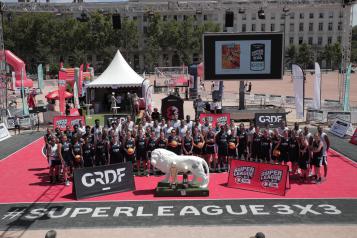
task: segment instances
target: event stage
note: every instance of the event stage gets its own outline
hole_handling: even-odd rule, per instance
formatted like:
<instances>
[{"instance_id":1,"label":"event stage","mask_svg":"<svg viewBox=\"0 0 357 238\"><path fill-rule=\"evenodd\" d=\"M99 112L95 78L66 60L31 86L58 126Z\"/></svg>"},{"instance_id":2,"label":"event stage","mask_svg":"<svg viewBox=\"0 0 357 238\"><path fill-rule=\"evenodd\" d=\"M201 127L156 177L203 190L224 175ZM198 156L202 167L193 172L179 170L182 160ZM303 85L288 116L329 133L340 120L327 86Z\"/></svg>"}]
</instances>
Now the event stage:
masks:
<instances>
[{"instance_id":1,"label":"event stage","mask_svg":"<svg viewBox=\"0 0 357 238\"><path fill-rule=\"evenodd\" d=\"M44 145L43 139L40 138L28 146L22 149L0 162L0 181L2 181L0 188L0 203L37 203L60 202L76 202L72 193L72 186L67 187L62 185L51 186L48 181L48 168L46 159L42 153L42 149ZM286 196L281 196L225 187L228 176L228 173L210 174L210 193L209 197L198 198L201 200L214 200L245 199L321 199L344 198L357 198L357 164L343 156L331 150L328 158L329 168L328 179L324 182L320 184L300 184L292 179L290 182L291 188L287 190ZM154 190L158 182L162 177L151 176L149 177L135 177L136 190L131 192L127 192L85 199L80 201L135 201L198 199L196 198L162 198L154 197Z\"/></svg>"}]
</instances>

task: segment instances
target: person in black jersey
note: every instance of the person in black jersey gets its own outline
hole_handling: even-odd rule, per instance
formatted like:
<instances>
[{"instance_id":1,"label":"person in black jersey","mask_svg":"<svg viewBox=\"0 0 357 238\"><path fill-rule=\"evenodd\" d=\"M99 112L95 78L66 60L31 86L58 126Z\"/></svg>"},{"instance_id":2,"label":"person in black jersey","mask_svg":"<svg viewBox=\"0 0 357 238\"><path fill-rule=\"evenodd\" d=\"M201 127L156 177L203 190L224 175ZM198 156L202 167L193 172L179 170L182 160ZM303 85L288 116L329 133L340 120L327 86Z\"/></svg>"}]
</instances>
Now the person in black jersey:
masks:
<instances>
[{"instance_id":1,"label":"person in black jersey","mask_svg":"<svg viewBox=\"0 0 357 238\"><path fill-rule=\"evenodd\" d=\"M93 144L90 141L89 143L89 138L88 136L84 136L83 139L84 141L82 145L83 161L83 166L86 167L93 167L94 165L94 152L95 152Z\"/></svg>"},{"instance_id":2,"label":"person in black jersey","mask_svg":"<svg viewBox=\"0 0 357 238\"><path fill-rule=\"evenodd\" d=\"M300 132L298 141L299 143L299 157L298 162L300 170L301 168L302 174L302 179L303 179L306 184L308 179L309 173L309 163L310 158L309 153L309 143L307 139L302 132L301 134Z\"/></svg>"},{"instance_id":3,"label":"person in black jersey","mask_svg":"<svg viewBox=\"0 0 357 238\"><path fill-rule=\"evenodd\" d=\"M110 144L109 153L109 164L114 164L123 163L124 161L122 153L122 145L118 135L116 134L114 134Z\"/></svg>"},{"instance_id":4,"label":"person in black jersey","mask_svg":"<svg viewBox=\"0 0 357 238\"><path fill-rule=\"evenodd\" d=\"M66 130L62 133L65 135L66 135L68 141L71 142L72 142L73 133L70 129L70 126L66 126Z\"/></svg>"},{"instance_id":5,"label":"person in black jersey","mask_svg":"<svg viewBox=\"0 0 357 238\"><path fill-rule=\"evenodd\" d=\"M162 131L160 132L160 136L157 140L157 143L156 144L157 148L166 149L167 147L167 142L168 144L166 137L165 139L165 135L164 131Z\"/></svg>"},{"instance_id":6,"label":"person in black jersey","mask_svg":"<svg viewBox=\"0 0 357 238\"><path fill-rule=\"evenodd\" d=\"M299 148L298 139L297 139L295 131L292 131L291 134L289 144L289 159L291 163L292 167L292 171L294 175L295 174L298 172L298 164L299 152Z\"/></svg>"},{"instance_id":7,"label":"person in black jersey","mask_svg":"<svg viewBox=\"0 0 357 238\"><path fill-rule=\"evenodd\" d=\"M313 145L312 143L312 149L313 155L311 163L313 166L315 171L316 181L318 183L322 182L321 181L321 168L320 168L322 165L323 147L323 143L320 138L320 134L316 133L314 135Z\"/></svg>"},{"instance_id":8,"label":"person in black jersey","mask_svg":"<svg viewBox=\"0 0 357 238\"><path fill-rule=\"evenodd\" d=\"M246 160L247 158L247 154L248 138L246 130L243 123L242 122L237 130L238 144L238 159L241 159Z\"/></svg>"},{"instance_id":9,"label":"person in black jersey","mask_svg":"<svg viewBox=\"0 0 357 238\"><path fill-rule=\"evenodd\" d=\"M237 136L235 136L233 132L230 130L227 132L228 136L227 140L228 142L228 154L227 152L228 158L228 164L230 164L230 161L233 159L237 159L238 153L237 155L238 140Z\"/></svg>"},{"instance_id":10,"label":"person in black jersey","mask_svg":"<svg viewBox=\"0 0 357 238\"><path fill-rule=\"evenodd\" d=\"M72 152L74 160L73 161L73 166L74 168L78 168L83 167L83 159L82 146L80 142L79 141L77 136L74 136L72 140L73 140ZM79 159L77 159L77 156L79 156Z\"/></svg>"},{"instance_id":11,"label":"person in black jersey","mask_svg":"<svg viewBox=\"0 0 357 238\"><path fill-rule=\"evenodd\" d=\"M193 149L192 151L193 155L201 157L203 154L203 149L205 145L204 139L202 134L199 131L197 127L196 126L193 130Z\"/></svg>"},{"instance_id":12,"label":"person in black jersey","mask_svg":"<svg viewBox=\"0 0 357 238\"><path fill-rule=\"evenodd\" d=\"M52 135L50 128L47 128L46 130L46 134L44 135L45 147L44 146L45 150L44 152L47 156L47 149L50 145L50 143ZM48 161L49 163L49 160Z\"/></svg>"},{"instance_id":13,"label":"person in black jersey","mask_svg":"<svg viewBox=\"0 0 357 238\"><path fill-rule=\"evenodd\" d=\"M220 127L220 131L217 134L215 140L217 144L218 148L218 172L224 171L226 168L227 159L228 147L228 135L223 125Z\"/></svg>"},{"instance_id":14,"label":"person in black jersey","mask_svg":"<svg viewBox=\"0 0 357 238\"><path fill-rule=\"evenodd\" d=\"M263 135L261 139L261 158L263 162L269 163L271 158L270 159L271 151L271 139L269 135L269 131L266 129L263 131Z\"/></svg>"},{"instance_id":15,"label":"person in black jersey","mask_svg":"<svg viewBox=\"0 0 357 238\"><path fill-rule=\"evenodd\" d=\"M181 153L181 144L182 146L181 139L176 134L176 129L172 129L170 134L167 139L168 139L167 148L168 150L173 152L180 156Z\"/></svg>"},{"instance_id":16,"label":"person in black jersey","mask_svg":"<svg viewBox=\"0 0 357 238\"><path fill-rule=\"evenodd\" d=\"M280 140L279 144L278 145L278 150L280 151L280 155L278 159L278 163L280 164L284 163L286 165L289 160L289 152L288 154L289 148L289 143L290 139L289 138L289 134L288 130L284 130L283 135L283 136Z\"/></svg>"},{"instance_id":17,"label":"person in black jersey","mask_svg":"<svg viewBox=\"0 0 357 238\"><path fill-rule=\"evenodd\" d=\"M204 150L206 163L210 165L210 169L213 171L216 171L217 167L217 159L215 155L215 135L211 126L210 127L209 125L207 134L205 136L205 146ZM213 167L212 165L213 162Z\"/></svg>"},{"instance_id":18,"label":"person in black jersey","mask_svg":"<svg viewBox=\"0 0 357 238\"><path fill-rule=\"evenodd\" d=\"M275 156L277 155L273 153L275 152L273 151L278 150L278 146L280 141L280 137L281 138L279 134L278 129L274 129L271 137L272 144L271 157L273 163L277 163L278 159L279 156Z\"/></svg>"},{"instance_id":19,"label":"person in black jersey","mask_svg":"<svg viewBox=\"0 0 357 238\"><path fill-rule=\"evenodd\" d=\"M124 150L124 154L126 162L130 162L133 164L134 164L136 160L135 145L135 139L133 138L132 137L131 131L128 131L126 135L126 139L125 139L123 148Z\"/></svg>"},{"instance_id":20,"label":"person in black jersey","mask_svg":"<svg viewBox=\"0 0 357 238\"><path fill-rule=\"evenodd\" d=\"M69 178L69 174L73 165L73 160L72 147L71 143L68 142L67 136L64 135L61 140L61 142L59 145L58 152L59 150L59 156L62 162L63 168L63 174L65 182L65 185L68 186L70 185Z\"/></svg>"},{"instance_id":21,"label":"person in black jersey","mask_svg":"<svg viewBox=\"0 0 357 238\"><path fill-rule=\"evenodd\" d=\"M184 138L182 139L183 141L182 146L182 150L184 155L192 155L193 145L193 139L190 134L190 131L188 130L186 130Z\"/></svg>"},{"instance_id":22,"label":"person in black jersey","mask_svg":"<svg viewBox=\"0 0 357 238\"><path fill-rule=\"evenodd\" d=\"M97 138L97 140L95 144L95 164L96 166L107 165L108 161L108 143L107 143L105 134L102 134L98 133Z\"/></svg>"},{"instance_id":23,"label":"person in black jersey","mask_svg":"<svg viewBox=\"0 0 357 238\"><path fill-rule=\"evenodd\" d=\"M254 161L258 162L261 156L261 140L262 136L260 132L260 128L256 126L252 138L251 150L251 154L250 158L253 162Z\"/></svg>"},{"instance_id":24,"label":"person in black jersey","mask_svg":"<svg viewBox=\"0 0 357 238\"><path fill-rule=\"evenodd\" d=\"M136 160L137 170L138 175L141 175L141 162L143 163L143 167L145 167L145 172L147 168L146 164L147 160L146 141L146 135L144 134L142 129L138 131L139 133L135 140L136 144Z\"/></svg>"},{"instance_id":25,"label":"person in black jersey","mask_svg":"<svg viewBox=\"0 0 357 238\"><path fill-rule=\"evenodd\" d=\"M150 164L151 158L151 152L157 148L157 141L156 134L155 130L152 130L151 133L150 137L147 140L146 146L147 154L147 160L148 158L147 165L147 176L149 176L150 172L151 162Z\"/></svg>"}]
</instances>

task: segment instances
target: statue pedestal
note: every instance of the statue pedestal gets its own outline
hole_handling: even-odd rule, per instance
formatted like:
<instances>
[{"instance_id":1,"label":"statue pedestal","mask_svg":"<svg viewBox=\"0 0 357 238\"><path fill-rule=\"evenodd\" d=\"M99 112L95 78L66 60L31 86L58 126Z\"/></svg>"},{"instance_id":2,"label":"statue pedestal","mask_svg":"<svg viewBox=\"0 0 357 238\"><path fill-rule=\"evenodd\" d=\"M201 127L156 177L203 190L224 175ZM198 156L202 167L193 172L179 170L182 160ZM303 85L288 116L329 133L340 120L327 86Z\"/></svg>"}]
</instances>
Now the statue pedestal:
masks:
<instances>
[{"instance_id":1,"label":"statue pedestal","mask_svg":"<svg viewBox=\"0 0 357 238\"><path fill-rule=\"evenodd\" d=\"M205 197L209 196L209 192L208 188L200 188L200 187L188 184L177 183L176 186L173 186L169 183L159 182L155 191L154 197Z\"/></svg>"}]
</instances>

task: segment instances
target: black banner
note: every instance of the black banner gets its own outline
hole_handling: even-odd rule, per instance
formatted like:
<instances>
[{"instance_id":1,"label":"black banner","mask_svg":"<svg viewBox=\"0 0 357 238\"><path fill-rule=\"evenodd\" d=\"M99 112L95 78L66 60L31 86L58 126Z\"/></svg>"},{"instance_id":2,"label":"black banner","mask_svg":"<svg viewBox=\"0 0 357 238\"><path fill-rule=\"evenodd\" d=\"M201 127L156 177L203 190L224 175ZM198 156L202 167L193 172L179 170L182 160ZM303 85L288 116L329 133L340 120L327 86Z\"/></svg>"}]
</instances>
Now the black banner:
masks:
<instances>
[{"instance_id":1,"label":"black banner","mask_svg":"<svg viewBox=\"0 0 357 238\"><path fill-rule=\"evenodd\" d=\"M170 120L174 119L174 115L178 115L178 119L184 119L183 103L183 99L182 99L179 97L173 95L169 95L168 97L162 99L162 103L161 110L162 116L166 119L170 119Z\"/></svg>"},{"instance_id":2,"label":"black banner","mask_svg":"<svg viewBox=\"0 0 357 238\"><path fill-rule=\"evenodd\" d=\"M277 128L282 126L286 120L286 114L284 113L256 113L255 116L255 122L256 126L264 128L262 127L264 127L268 124L270 128Z\"/></svg>"},{"instance_id":3,"label":"black banner","mask_svg":"<svg viewBox=\"0 0 357 238\"><path fill-rule=\"evenodd\" d=\"M105 194L109 194L135 190L135 185L133 173L132 163L128 162L127 163L123 163L92 168L86 168L78 169L74 170L74 179L73 192L75 193L76 199L80 199L84 198L97 196Z\"/></svg>"}]
</instances>

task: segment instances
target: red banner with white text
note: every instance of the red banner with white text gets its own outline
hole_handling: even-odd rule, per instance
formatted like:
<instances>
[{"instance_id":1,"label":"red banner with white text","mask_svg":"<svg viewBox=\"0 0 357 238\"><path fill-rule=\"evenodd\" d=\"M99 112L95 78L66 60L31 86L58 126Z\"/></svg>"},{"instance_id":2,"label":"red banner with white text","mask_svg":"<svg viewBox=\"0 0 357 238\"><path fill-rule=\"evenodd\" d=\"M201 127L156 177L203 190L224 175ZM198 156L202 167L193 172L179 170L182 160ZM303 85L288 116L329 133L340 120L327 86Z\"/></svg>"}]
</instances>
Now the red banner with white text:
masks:
<instances>
[{"instance_id":1,"label":"red banner with white text","mask_svg":"<svg viewBox=\"0 0 357 238\"><path fill-rule=\"evenodd\" d=\"M68 125L72 131L73 130L73 126L77 124L78 125L80 120L82 123L82 125L85 125L85 117L83 116L55 116L53 120L53 126L54 128L58 128L61 130L65 130Z\"/></svg>"},{"instance_id":2,"label":"red banner with white text","mask_svg":"<svg viewBox=\"0 0 357 238\"><path fill-rule=\"evenodd\" d=\"M288 179L288 171L289 167L286 165L277 165L262 163L252 162L237 160L232 160L231 162L229 175L228 180L228 187L250 190L259 192L275 194L285 196L286 187Z\"/></svg>"},{"instance_id":3,"label":"red banner with white text","mask_svg":"<svg viewBox=\"0 0 357 238\"><path fill-rule=\"evenodd\" d=\"M354 133L351 138L350 141L350 143L357 145L357 128L354 132Z\"/></svg>"},{"instance_id":4,"label":"red banner with white text","mask_svg":"<svg viewBox=\"0 0 357 238\"><path fill-rule=\"evenodd\" d=\"M201 113L200 116L200 123L203 124L204 124L207 119L212 126L213 127L215 127L217 123L220 125L230 124L230 115L229 113L215 114L205 113Z\"/></svg>"}]
</instances>

